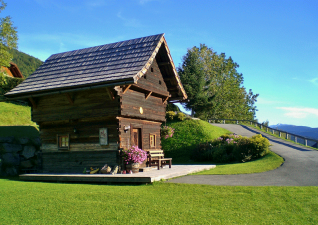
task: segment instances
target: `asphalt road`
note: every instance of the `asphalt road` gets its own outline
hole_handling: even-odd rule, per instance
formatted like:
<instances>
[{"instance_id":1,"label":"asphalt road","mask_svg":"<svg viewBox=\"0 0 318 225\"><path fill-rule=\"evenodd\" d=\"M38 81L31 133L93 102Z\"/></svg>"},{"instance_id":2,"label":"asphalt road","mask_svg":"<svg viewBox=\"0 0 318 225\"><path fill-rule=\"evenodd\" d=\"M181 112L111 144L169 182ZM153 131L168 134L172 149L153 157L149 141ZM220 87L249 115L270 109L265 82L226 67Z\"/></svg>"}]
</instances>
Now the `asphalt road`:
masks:
<instances>
[{"instance_id":1,"label":"asphalt road","mask_svg":"<svg viewBox=\"0 0 318 225\"><path fill-rule=\"evenodd\" d=\"M166 181L172 183L181 183L198 184L217 185L250 186L318 186L318 151L309 148L294 144L272 136L247 126L227 124L214 124L212 125L222 127L236 134L249 137L259 133L268 138L272 145L271 150L284 158L285 160L284 164L280 167L274 170L261 173L233 175L190 175Z\"/></svg>"}]
</instances>

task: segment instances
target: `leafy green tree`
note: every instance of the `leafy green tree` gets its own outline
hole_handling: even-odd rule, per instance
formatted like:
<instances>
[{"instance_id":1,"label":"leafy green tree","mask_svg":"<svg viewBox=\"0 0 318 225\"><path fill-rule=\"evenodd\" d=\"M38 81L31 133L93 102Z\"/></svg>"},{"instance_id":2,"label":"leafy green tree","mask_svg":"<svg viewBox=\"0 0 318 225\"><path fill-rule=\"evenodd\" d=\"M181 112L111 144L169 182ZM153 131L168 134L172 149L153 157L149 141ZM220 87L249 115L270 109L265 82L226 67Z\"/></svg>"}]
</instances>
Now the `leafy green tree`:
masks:
<instances>
[{"instance_id":1,"label":"leafy green tree","mask_svg":"<svg viewBox=\"0 0 318 225\"><path fill-rule=\"evenodd\" d=\"M183 58L182 66L178 68L179 75L189 98L189 102L184 104L187 109L191 109L197 117L204 119L211 118L220 119L224 118L229 119L253 119L256 109L254 104L258 95L254 95L252 90L248 94L243 86L243 75L237 72L238 64L233 61L231 57L227 58L224 53L218 54L202 43L199 48L195 47L191 48Z\"/></svg>"},{"instance_id":2,"label":"leafy green tree","mask_svg":"<svg viewBox=\"0 0 318 225\"><path fill-rule=\"evenodd\" d=\"M6 16L8 17L0 18L0 66L4 66L8 67L11 65L9 64L12 59L12 55L9 50L17 48L17 40L18 40L16 28L14 26L13 28L13 23L10 16ZM6 5L6 3L2 0L0 0L0 12L5 9Z\"/></svg>"}]
</instances>

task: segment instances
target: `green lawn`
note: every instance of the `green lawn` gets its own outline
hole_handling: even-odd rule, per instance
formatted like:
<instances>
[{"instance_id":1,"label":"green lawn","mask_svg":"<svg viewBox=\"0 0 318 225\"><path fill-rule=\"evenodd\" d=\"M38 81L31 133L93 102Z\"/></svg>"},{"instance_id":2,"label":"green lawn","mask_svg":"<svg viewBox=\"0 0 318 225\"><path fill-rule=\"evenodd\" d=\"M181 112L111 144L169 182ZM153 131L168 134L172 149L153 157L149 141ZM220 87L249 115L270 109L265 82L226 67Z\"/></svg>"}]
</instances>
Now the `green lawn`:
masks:
<instances>
[{"instance_id":1,"label":"green lawn","mask_svg":"<svg viewBox=\"0 0 318 225\"><path fill-rule=\"evenodd\" d=\"M272 170L277 168L284 162L283 158L272 152L270 152L270 153L263 157L259 159L252 161L243 163L223 164L217 164L216 168L214 169L199 172L194 174L195 175L211 175L232 174L241 174L258 173L267 171Z\"/></svg>"},{"instance_id":2,"label":"green lawn","mask_svg":"<svg viewBox=\"0 0 318 225\"><path fill-rule=\"evenodd\" d=\"M0 218L1 224L318 224L318 187L234 187L163 183L159 182L152 185L130 186L106 185L71 184L23 182L0 179L1 190L0 195Z\"/></svg>"},{"instance_id":3,"label":"green lawn","mask_svg":"<svg viewBox=\"0 0 318 225\"><path fill-rule=\"evenodd\" d=\"M27 106L24 106L11 103L0 102L0 126L16 126L27 125L36 126L36 123L32 122L31 119L31 108Z\"/></svg>"}]
</instances>

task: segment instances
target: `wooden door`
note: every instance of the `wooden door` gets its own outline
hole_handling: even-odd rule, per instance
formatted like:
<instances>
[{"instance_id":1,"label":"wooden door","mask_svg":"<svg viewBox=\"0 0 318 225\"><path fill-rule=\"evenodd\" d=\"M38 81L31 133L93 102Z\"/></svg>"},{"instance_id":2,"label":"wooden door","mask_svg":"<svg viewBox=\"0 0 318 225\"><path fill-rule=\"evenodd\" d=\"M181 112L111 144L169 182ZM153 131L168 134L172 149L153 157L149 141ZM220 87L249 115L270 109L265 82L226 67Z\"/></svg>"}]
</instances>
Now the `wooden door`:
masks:
<instances>
[{"instance_id":1,"label":"wooden door","mask_svg":"<svg viewBox=\"0 0 318 225\"><path fill-rule=\"evenodd\" d=\"M137 146L141 149L142 149L142 145L141 132L141 128L135 128L133 129L132 142L132 146Z\"/></svg>"}]
</instances>

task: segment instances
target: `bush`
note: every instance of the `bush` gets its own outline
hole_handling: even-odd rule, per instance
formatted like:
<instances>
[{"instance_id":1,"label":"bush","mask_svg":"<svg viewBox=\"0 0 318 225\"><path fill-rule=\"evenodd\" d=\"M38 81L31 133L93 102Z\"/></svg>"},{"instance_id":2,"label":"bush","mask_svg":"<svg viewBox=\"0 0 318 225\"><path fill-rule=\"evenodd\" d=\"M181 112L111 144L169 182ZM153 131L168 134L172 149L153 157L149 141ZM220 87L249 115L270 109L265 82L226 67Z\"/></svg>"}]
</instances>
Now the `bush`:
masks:
<instances>
[{"instance_id":1,"label":"bush","mask_svg":"<svg viewBox=\"0 0 318 225\"><path fill-rule=\"evenodd\" d=\"M176 113L173 111L167 111L166 114L166 119L169 121L173 121L175 116L176 116Z\"/></svg>"},{"instance_id":2,"label":"bush","mask_svg":"<svg viewBox=\"0 0 318 225\"><path fill-rule=\"evenodd\" d=\"M243 137L235 135L224 135L212 141L201 144L199 146L194 152L194 158L198 161L211 161L219 163L240 162L245 162L253 160L264 156L269 153L270 142L260 134L259 134L249 138Z\"/></svg>"},{"instance_id":3,"label":"bush","mask_svg":"<svg viewBox=\"0 0 318 225\"><path fill-rule=\"evenodd\" d=\"M168 126L165 126L161 128L161 138L166 138L164 139L170 138L172 137L174 133L174 129Z\"/></svg>"},{"instance_id":4,"label":"bush","mask_svg":"<svg viewBox=\"0 0 318 225\"><path fill-rule=\"evenodd\" d=\"M187 116L183 113L182 112L178 112L175 117L176 120L181 121L185 120Z\"/></svg>"},{"instance_id":5,"label":"bush","mask_svg":"<svg viewBox=\"0 0 318 225\"><path fill-rule=\"evenodd\" d=\"M7 76L0 72L0 95L3 95L24 81L24 78L15 78Z\"/></svg>"}]
</instances>

